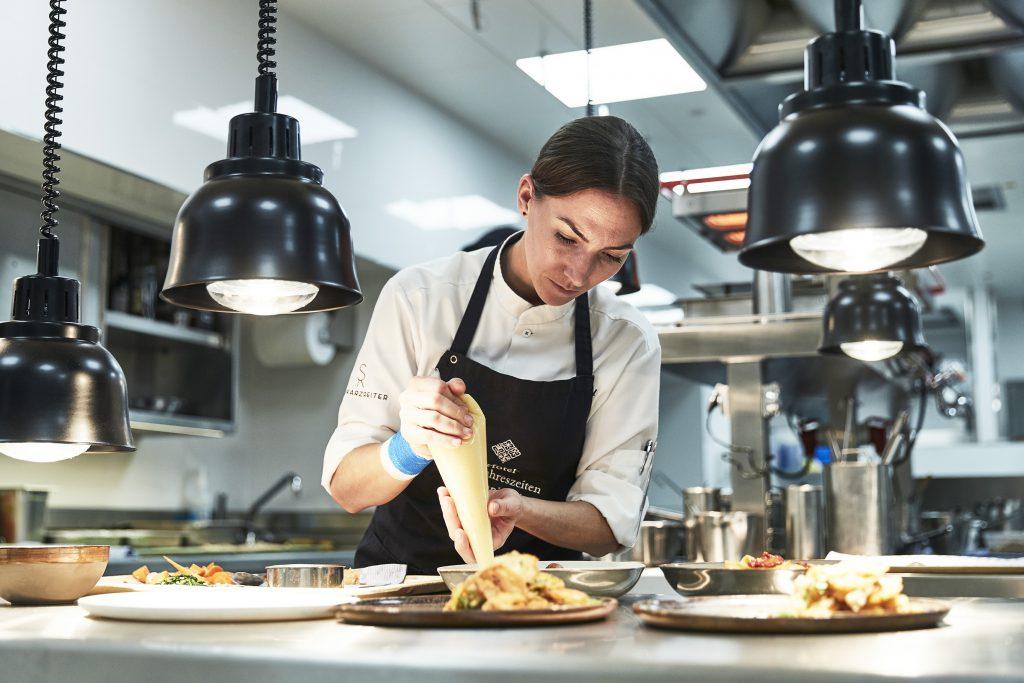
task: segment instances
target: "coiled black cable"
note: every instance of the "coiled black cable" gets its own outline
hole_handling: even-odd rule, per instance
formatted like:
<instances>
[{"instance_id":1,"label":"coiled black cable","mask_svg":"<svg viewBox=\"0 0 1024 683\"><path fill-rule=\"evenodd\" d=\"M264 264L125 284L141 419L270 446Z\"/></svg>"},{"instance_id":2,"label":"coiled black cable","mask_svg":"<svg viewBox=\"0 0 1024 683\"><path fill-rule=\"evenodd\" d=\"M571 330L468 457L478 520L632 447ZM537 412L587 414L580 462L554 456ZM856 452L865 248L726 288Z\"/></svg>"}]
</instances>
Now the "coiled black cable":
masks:
<instances>
[{"instance_id":1,"label":"coiled black cable","mask_svg":"<svg viewBox=\"0 0 1024 683\"><path fill-rule=\"evenodd\" d=\"M258 39L258 75L276 75L274 71L278 64L272 59L277 51L272 47L276 44L277 0L260 0L259 4Z\"/></svg>"},{"instance_id":2,"label":"coiled black cable","mask_svg":"<svg viewBox=\"0 0 1024 683\"><path fill-rule=\"evenodd\" d=\"M61 133L59 127L63 120L58 116L63 110L59 103L64 99L60 93L63 83L60 79L65 74L60 68L65 62L61 54L65 49L61 42L66 36L61 31L67 24L61 17L67 12L61 5L62 0L50 0L49 29L46 97L45 102L45 113L43 159L42 205L40 234L47 239L56 239L52 229L59 225L55 215L58 210L57 199L61 194L57 188L60 182L57 176L61 169L57 164L61 157L58 152L62 148L59 140Z\"/></svg>"},{"instance_id":3,"label":"coiled black cable","mask_svg":"<svg viewBox=\"0 0 1024 683\"><path fill-rule=\"evenodd\" d=\"M590 117L594 115L594 107L591 100L590 83L590 54L593 47L593 23L592 0L584 0L584 46L587 56L587 93L586 116Z\"/></svg>"}]
</instances>

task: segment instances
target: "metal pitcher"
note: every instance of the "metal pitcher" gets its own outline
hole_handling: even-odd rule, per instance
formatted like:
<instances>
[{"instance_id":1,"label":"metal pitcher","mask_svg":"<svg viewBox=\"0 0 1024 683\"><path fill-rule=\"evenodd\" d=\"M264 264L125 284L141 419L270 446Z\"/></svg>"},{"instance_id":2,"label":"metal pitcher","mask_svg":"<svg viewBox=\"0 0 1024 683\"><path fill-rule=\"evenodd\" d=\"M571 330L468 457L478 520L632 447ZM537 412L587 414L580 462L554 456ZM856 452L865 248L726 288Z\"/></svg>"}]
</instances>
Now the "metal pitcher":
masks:
<instances>
[{"instance_id":1,"label":"metal pitcher","mask_svg":"<svg viewBox=\"0 0 1024 683\"><path fill-rule=\"evenodd\" d=\"M888 466L876 462L853 461L829 463L824 469L828 549L843 553L863 555L889 555L896 552L899 542L895 521L893 488Z\"/></svg>"}]
</instances>

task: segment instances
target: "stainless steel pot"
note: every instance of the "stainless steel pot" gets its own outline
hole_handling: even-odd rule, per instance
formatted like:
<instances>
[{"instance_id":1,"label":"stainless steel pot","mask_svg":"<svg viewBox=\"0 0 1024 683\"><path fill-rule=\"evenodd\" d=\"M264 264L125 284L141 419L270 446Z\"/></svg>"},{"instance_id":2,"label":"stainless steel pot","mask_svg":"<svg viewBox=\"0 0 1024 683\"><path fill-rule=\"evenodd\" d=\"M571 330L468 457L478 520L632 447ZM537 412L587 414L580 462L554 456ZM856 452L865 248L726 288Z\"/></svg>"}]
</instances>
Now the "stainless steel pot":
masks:
<instances>
[{"instance_id":1,"label":"stainless steel pot","mask_svg":"<svg viewBox=\"0 0 1024 683\"><path fill-rule=\"evenodd\" d=\"M0 541L7 543L19 543L27 541L41 541L45 530L48 494L48 490L21 488L0 489Z\"/></svg>"},{"instance_id":2,"label":"stainless steel pot","mask_svg":"<svg viewBox=\"0 0 1024 683\"><path fill-rule=\"evenodd\" d=\"M697 520L698 545L704 562L719 562L740 560L743 555L759 555L763 550L764 526L765 519L761 516L741 511L723 512L710 511L699 514Z\"/></svg>"},{"instance_id":3,"label":"stainless steel pot","mask_svg":"<svg viewBox=\"0 0 1024 683\"><path fill-rule=\"evenodd\" d=\"M646 566L654 567L671 562L679 557L685 546L685 538L686 528L683 522L671 520L646 520L641 523L637 541L634 547L600 558L611 561L630 561L643 562Z\"/></svg>"},{"instance_id":4,"label":"stainless steel pot","mask_svg":"<svg viewBox=\"0 0 1024 683\"><path fill-rule=\"evenodd\" d=\"M271 587L287 587L330 588L343 586L345 566L341 565L325 564L289 564L287 565L273 565L266 568L267 585Z\"/></svg>"}]
</instances>

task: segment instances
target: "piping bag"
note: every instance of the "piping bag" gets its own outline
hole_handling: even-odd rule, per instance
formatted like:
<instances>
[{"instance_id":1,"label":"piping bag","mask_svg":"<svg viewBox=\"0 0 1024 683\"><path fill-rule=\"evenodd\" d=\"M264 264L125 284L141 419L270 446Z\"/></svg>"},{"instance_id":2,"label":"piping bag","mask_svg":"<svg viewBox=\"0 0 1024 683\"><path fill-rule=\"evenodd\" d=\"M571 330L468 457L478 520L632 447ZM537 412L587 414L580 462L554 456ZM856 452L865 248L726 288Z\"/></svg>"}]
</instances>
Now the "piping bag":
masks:
<instances>
[{"instance_id":1,"label":"piping bag","mask_svg":"<svg viewBox=\"0 0 1024 683\"><path fill-rule=\"evenodd\" d=\"M453 500L460 520L469 539L470 545L479 568L490 564L494 558L490 519L487 511L489 492L487 469L486 421L479 404L468 394L463 394L460 398L466 405L473 418L472 435L468 441L464 441L458 446L443 446L431 445L429 449L443 481Z\"/></svg>"}]
</instances>

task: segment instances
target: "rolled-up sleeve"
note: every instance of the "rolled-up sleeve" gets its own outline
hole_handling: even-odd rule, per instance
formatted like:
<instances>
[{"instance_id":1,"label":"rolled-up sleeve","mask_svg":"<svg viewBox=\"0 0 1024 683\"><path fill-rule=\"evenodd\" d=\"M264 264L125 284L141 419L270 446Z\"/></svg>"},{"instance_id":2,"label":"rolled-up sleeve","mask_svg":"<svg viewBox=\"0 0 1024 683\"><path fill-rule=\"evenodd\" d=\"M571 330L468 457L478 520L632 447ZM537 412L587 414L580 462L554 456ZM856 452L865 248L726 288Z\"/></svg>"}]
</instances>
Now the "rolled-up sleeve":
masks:
<instances>
[{"instance_id":1,"label":"rolled-up sleeve","mask_svg":"<svg viewBox=\"0 0 1024 683\"><path fill-rule=\"evenodd\" d=\"M338 424L326 446L323 463L322 484L329 493L331 480L343 459L355 448L370 443L382 443L400 428L399 396L414 375L417 366L415 333L412 310L408 298L393 277L384 286L375 305L364 341L358 355L339 409Z\"/></svg>"},{"instance_id":2,"label":"rolled-up sleeve","mask_svg":"<svg viewBox=\"0 0 1024 683\"><path fill-rule=\"evenodd\" d=\"M597 377L598 382L614 380L602 403L593 409L587 425L586 440L577 474L577 478L567 497L568 501L586 501L595 506L604 517L621 547L630 547L635 544L639 528L639 522L646 510L646 485L653 462L645 463L645 443L657 437L661 358L660 348L655 337L642 339L616 379Z\"/></svg>"}]
</instances>

